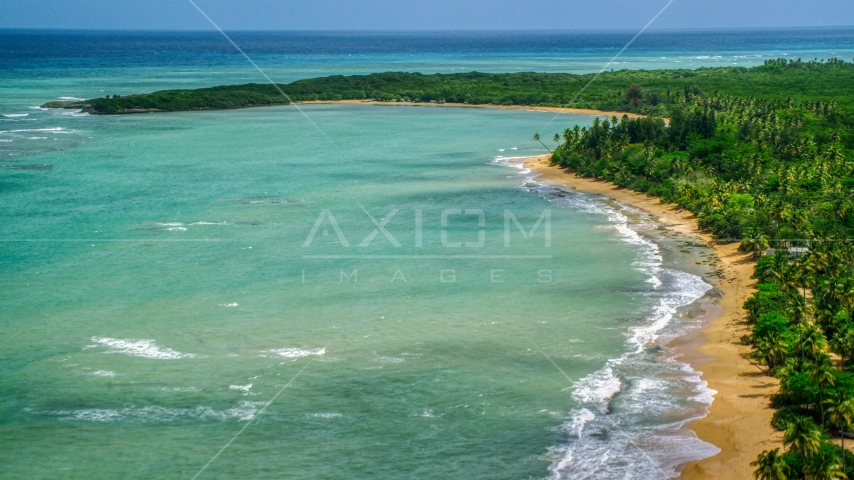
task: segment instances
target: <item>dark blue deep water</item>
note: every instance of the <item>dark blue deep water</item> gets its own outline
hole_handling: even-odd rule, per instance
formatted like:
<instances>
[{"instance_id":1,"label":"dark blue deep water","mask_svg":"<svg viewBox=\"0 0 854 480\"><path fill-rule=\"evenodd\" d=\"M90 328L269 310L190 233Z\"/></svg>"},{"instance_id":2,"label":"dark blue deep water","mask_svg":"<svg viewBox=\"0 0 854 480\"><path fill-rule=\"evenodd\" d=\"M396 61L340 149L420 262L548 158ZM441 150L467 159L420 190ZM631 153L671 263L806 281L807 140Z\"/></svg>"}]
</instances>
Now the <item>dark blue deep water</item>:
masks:
<instances>
[{"instance_id":1,"label":"dark blue deep water","mask_svg":"<svg viewBox=\"0 0 854 480\"><path fill-rule=\"evenodd\" d=\"M285 32L229 32L230 37L247 53L263 64L274 65L305 62L311 59L337 60L347 63L387 61L392 65L398 61L405 70L421 64L424 71L442 71L469 59L472 69L495 71L516 71L524 66L536 71L584 72L594 70L615 54L633 37L635 32L624 31L603 33L577 32L449 32L433 33ZM218 32L53 31L47 30L0 30L0 69L158 67L199 65L242 65L246 62ZM640 36L626 52L616 68L658 68L663 67L738 64L754 64L766 58L789 57L822 58L854 56L854 28L826 28L822 29L773 29L753 31L652 31Z\"/></svg>"}]
</instances>

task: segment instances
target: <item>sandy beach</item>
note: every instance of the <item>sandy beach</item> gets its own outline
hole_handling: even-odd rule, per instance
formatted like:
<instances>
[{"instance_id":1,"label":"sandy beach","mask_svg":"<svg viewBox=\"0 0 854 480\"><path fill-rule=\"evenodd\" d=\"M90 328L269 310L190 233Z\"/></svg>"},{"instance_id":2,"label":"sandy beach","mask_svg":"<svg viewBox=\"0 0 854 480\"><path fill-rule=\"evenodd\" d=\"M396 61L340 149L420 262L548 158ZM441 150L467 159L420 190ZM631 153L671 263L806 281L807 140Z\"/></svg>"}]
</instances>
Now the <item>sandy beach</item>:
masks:
<instances>
[{"instance_id":1,"label":"sandy beach","mask_svg":"<svg viewBox=\"0 0 854 480\"><path fill-rule=\"evenodd\" d=\"M741 344L740 338L747 333L742 305L752 291L753 262L749 255L739 252L736 244L716 244L711 236L700 231L695 216L672 205L661 204L658 198L621 188L607 182L577 177L573 173L550 164L548 155L526 159L525 164L544 179L582 191L606 195L621 203L643 210L657 218L661 224L671 231L698 239L712 246L721 264L715 285L721 296L712 304L704 306L706 327L671 342L683 360L702 373L702 377L716 393L708 415L689 425L699 438L722 449L717 455L686 465L682 473L682 479L744 479L753 477L750 463L764 450L782 447L782 433L773 429L770 424L773 411L769 406L770 396L777 391L778 381L763 374L760 368L746 359L749 348Z\"/></svg>"},{"instance_id":2,"label":"sandy beach","mask_svg":"<svg viewBox=\"0 0 854 480\"><path fill-rule=\"evenodd\" d=\"M328 101L319 100L317 101L306 101L294 102L298 104L350 104L369 105L392 106L414 106L439 107L489 108L515 110L522 110L560 113L567 114L590 115L609 118L615 116L620 119L624 115L634 118L639 118L644 116L638 114L623 112L571 108L515 105L493 105L450 103L403 102L385 102L361 100L350 100Z\"/></svg>"}]
</instances>

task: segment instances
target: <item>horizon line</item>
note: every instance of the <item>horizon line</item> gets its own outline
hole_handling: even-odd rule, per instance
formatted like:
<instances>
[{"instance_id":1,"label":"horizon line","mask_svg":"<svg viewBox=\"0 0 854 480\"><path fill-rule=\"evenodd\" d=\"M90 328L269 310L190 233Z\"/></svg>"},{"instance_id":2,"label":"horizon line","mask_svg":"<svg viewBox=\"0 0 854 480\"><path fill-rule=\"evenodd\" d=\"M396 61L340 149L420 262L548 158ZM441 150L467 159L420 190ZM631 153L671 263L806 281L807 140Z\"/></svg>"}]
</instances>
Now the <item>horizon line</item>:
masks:
<instances>
[{"instance_id":1,"label":"horizon line","mask_svg":"<svg viewBox=\"0 0 854 480\"><path fill-rule=\"evenodd\" d=\"M365 34L376 33L395 34L418 33L569 33L634 33L633 29L627 28L584 28L562 29L498 28L434 29L312 29L308 28L282 29L247 29L239 28L226 30L235 33L336 33ZM854 29L854 24L850 25L801 25L797 26L705 27L667 27L649 28L647 32L658 32L662 33L671 32L717 32L789 30L830 29ZM56 27L20 27L0 26L0 31L42 31L65 32L147 32L170 33L217 33L212 30L203 28L187 29L157 28L78 28Z\"/></svg>"}]
</instances>

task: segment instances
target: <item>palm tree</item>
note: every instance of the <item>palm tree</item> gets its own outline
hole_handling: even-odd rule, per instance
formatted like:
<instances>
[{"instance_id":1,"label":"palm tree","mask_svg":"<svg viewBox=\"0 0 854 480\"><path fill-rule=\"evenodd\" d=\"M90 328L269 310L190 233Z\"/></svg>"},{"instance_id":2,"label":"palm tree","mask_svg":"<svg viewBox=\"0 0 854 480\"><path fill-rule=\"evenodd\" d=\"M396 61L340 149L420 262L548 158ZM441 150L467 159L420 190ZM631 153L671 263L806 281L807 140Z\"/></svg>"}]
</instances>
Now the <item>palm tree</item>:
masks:
<instances>
[{"instance_id":1,"label":"palm tree","mask_svg":"<svg viewBox=\"0 0 854 480\"><path fill-rule=\"evenodd\" d=\"M825 336L819 327L813 324L805 323L801 323L799 329L799 348L801 355L809 358L816 359L828 350L828 344Z\"/></svg>"},{"instance_id":2,"label":"palm tree","mask_svg":"<svg viewBox=\"0 0 854 480\"><path fill-rule=\"evenodd\" d=\"M823 397L824 391L827 384L834 385L835 381L835 372L830 359L827 355L821 355L811 366L809 377L810 382L819 386L821 409L822 426L825 422L824 401Z\"/></svg>"},{"instance_id":3,"label":"palm tree","mask_svg":"<svg viewBox=\"0 0 854 480\"><path fill-rule=\"evenodd\" d=\"M769 357L773 363L771 366L774 370L780 365L784 364L787 355L789 351L789 345L778 333L773 333L768 336L768 348L767 352Z\"/></svg>"},{"instance_id":4,"label":"palm tree","mask_svg":"<svg viewBox=\"0 0 854 480\"><path fill-rule=\"evenodd\" d=\"M807 458L818 452L821 444L821 432L818 426L808 417L799 417L788 424L787 428L784 434L784 445L788 446L790 451L801 456L805 466Z\"/></svg>"},{"instance_id":5,"label":"palm tree","mask_svg":"<svg viewBox=\"0 0 854 480\"><path fill-rule=\"evenodd\" d=\"M840 465L839 458L834 454L827 454L815 458L807 465L805 469L807 476L810 480L836 480L848 478L844 471Z\"/></svg>"},{"instance_id":6,"label":"palm tree","mask_svg":"<svg viewBox=\"0 0 854 480\"><path fill-rule=\"evenodd\" d=\"M789 478L790 468L781 457L779 448L769 451L763 451L750 465L758 468L753 472L755 480L786 480Z\"/></svg>"},{"instance_id":7,"label":"palm tree","mask_svg":"<svg viewBox=\"0 0 854 480\"><path fill-rule=\"evenodd\" d=\"M773 258L773 262L769 265L767 267L765 274L768 279L772 280L780 286L782 290L784 281L787 280L790 275L790 271L792 268L789 263L788 253L778 248Z\"/></svg>"},{"instance_id":8,"label":"palm tree","mask_svg":"<svg viewBox=\"0 0 854 480\"><path fill-rule=\"evenodd\" d=\"M792 303L789 308L790 312L791 312L793 321L798 324L804 324L808 323L810 316L811 308L805 297L802 296L793 291L789 291L788 295L791 295L791 301Z\"/></svg>"},{"instance_id":9,"label":"palm tree","mask_svg":"<svg viewBox=\"0 0 854 480\"><path fill-rule=\"evenodd\" d=\"M825 402L828 406L827 411L830 421L837 427L841 438L842 456L842 470L845 471L845 450L844 443L845 435L850 431L852 424L852 416L854 416L854 398L848 397L838 391L834 391Z\"/></svg>"},{"instance_id":10,"label":"palm tree","mask_svg":"<svg viewBox=\"0 0 854 480\"><path fill-rule=\"evenodd\" d=\"M773 359L770 353L770 344L768 338L760 338L754 339L753 343L755 350L749 353L748 358L755 360L760 364L764 364L768 365L768 373L770 374L773 369Z\"/></svg>"},{"instance_id":11,"label":"palm tree","mask_svg":"<svg viewBox=\"0 0 854 480\"><path fill-rule=\"evenodd\" d=\"M535 133L533 137L533 140L538 142L541 143L551 154L551 150L541 141L540 136L538 133Z\"/></svg>"},{"instance_id":12,"label":"palm tree","mask_svg":"<svg viewBox=\"0 0 854 480\"><path fill-rule=\"evenodd\" d=\"M790 380L801 371L801 364L804 360L800 357L795 356L795 358L787 358L783 364L776 369L774 376L780 380L781 393L786 394L789 392Z\"/></svg>"},{"instance_id":13,"label":"palm tree","mask_svg":"<svg viewBox=\"0 0 854 480\"><path fill-rule=\"evenodd\" d=\"M797 292L799 284L798 273L794 265L787 265L779 274L777 281L778 286L784 291L786 304L788 306L789 297L788 293L793 290Z\"/></svg>"},{"instance_id":14,"label":"palm tree","mask_svg":"<svg viewBox=\"0 0 854 480\"><path fill-rule=\"evenodd\" d=\"M766 282L770 280L776 281L779 276L782 269L786 267L788 262L788 258L783 258L782 252L776 252L772 258L772 262L768 263L757 264L755 270L754 277L759 279L763 282Z\"/></svg>"},{"instance_id":15,"label":"palm tree","mask_svg":"<svg viewBox=\"0 0 854 480\"><path fill-rule=\"evenodd\" d=\"M740 250L750 252L752 253L754 258L758 258L764 250L769 247L767 237L757 229L751 228L747 230L746 234L739 247Z\"/></svg>"},{"instance_id":16,"label":"palm tree","mask_svg":"<svg viewBox=\"0 0 854 480\"><path fill-rule=\"evenodd\" d=\"M854 304L854 276L848 274L843 277L839 295L839 301L846 309L850 316L852 308Z\"/></svg>"},{"instance_id":17,"label":"palm tree","mask_svg":"<svg viewBox=\"0 0 854 480\"><path fill-rule=\"evenodd\" d=\"M802 289L802 297L806 300L806 288L813 284L814 278L814 273L809 262L805 261L805 259L801 259L796 265L796 281Z\"/></svg>"},{"instance_id":18,"label":"palm tree","mask_svg":"<svg viewBox=\"0 0 854 480\"><path fill-rule=\"evenodd\" d=\"M846 326L839 329L833 337L832 340L833 350L841 356L841 370L844 371L846 363L854 356L854 329Z\"/></svg>"},{"instance_id":19,"label":"palm tree","mask_svg":"<svg viewBox=\"0 0 854 480\"><path fill-rule=\"evenodd\" d=\"M768 365L768 374L773 375L777 368L784 365L786 357L789 351L789 345L778 333L770 333L767 337L757 339L753 342L756 350L750 353L749 357L756 360L760 363L764 363Z\"/></svg>"}]
</instances>

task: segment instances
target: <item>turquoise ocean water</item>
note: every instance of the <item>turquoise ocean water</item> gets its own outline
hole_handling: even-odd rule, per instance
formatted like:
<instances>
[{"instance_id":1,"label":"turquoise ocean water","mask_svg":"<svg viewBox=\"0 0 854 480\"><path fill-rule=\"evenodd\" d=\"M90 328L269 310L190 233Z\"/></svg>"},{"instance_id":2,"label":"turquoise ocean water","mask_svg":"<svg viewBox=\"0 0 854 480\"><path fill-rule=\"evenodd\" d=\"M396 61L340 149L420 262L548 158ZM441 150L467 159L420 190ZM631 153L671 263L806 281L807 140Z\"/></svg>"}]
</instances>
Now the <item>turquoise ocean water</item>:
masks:
<instances>
[{"instance_id":1,"label":"turquoise ocean water","mask_svg":"<svg viewBox=\"0 0 854 480\"><path fill-rule=\"evenodd\" d=\"M256 73L215 36L195 34L112 34L0 31L0 334L0 478L205 478L668 478L682 463L717 452L682 427L706 409L711 391L662 344L693 323L677 314L712 288L698 276L673 267L657 244L630 228L629 212L592 197L544 184L520 166L517 158L544 152L530 137L554 117L539 111L309 104L302 107L317 129L291 106L230 111L102 117L36 107L53 99L260 80ZM245 34L236 36L275 80L287 81L325 74L396 70L587 71L607 60L623 37L506 36ZM663 36L628 56L628 67L761 62L779 56L851 56L852 32L755 33L764 43L722 33L696 37ZM591 116L561 116L553 129L590 124Z\"/></svg>"}]
</instances>

